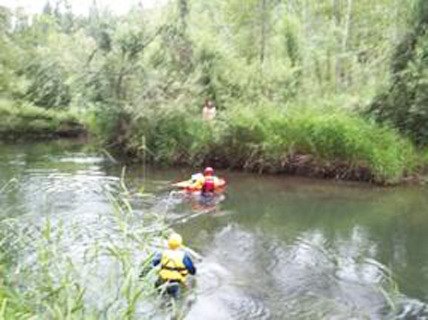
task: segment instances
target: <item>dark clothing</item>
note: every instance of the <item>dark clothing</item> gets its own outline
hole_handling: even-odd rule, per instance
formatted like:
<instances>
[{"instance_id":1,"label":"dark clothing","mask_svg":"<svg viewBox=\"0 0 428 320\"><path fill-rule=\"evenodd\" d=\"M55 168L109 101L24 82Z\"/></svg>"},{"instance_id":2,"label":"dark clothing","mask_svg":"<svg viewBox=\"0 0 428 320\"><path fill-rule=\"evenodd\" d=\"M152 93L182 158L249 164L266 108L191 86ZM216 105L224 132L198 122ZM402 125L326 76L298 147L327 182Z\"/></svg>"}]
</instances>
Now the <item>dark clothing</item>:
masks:
<instances>
[{"instance_id":1,"label":"dark clothing","mask_svg":"<svg viewBox=\"0 0 428 320\"><path fill-rule=\"evenodd\" d=\"M181 292L181 287L180 282L166 281L163 280L159 278L156 282L155 284L155 288L159 289L161 292L161 286L165 285L165 289L164 289L167 294L176 299L180 296Z\"/></svg>"}]
</instances>

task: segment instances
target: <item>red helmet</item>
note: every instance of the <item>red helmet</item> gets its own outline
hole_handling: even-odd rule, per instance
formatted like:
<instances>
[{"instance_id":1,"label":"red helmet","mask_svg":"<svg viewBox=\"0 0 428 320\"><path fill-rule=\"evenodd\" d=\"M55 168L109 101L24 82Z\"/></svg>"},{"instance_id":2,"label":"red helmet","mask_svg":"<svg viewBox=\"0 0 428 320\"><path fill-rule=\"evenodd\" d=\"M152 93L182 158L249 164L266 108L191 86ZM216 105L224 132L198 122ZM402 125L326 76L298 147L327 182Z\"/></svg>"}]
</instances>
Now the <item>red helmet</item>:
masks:
<instances>
[{"instance_id":1,"label":"red helmet","mask_svg":"<svg viewBox=\"0 0 428 320\"><path fill-rule=\"evenodd\" d=\"M204 170L204 175L213 175L214 173L214 169L211 167L206 167Z\"/></svg>"}]
</instances>

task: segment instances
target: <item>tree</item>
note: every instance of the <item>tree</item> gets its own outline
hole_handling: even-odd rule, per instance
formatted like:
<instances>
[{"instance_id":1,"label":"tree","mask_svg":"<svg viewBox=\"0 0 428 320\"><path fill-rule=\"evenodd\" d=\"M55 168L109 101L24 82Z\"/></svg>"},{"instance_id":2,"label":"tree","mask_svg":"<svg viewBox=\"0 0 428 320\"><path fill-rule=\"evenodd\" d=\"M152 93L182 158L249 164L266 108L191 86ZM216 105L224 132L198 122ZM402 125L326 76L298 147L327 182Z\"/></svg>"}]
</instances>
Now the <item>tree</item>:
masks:
<instances>
[{"instance_id":1,"label":"tree","mask_svg":"<svg viewBox=\"0 0 428 320\"><path fill-rule=\"evenodd\" d=\"M51 16L53 12L53 10L49 0L45 3L45 4L43 8L43 14Z\"/></svg>"},{"instance_id":2,"label":"tree","mask_svg":"<svg viewBox=\"0 0 428 320\"><path fill-rule=\"evenodd\" d=\"M11 13L9 9L5 7L1 6L0 7L0 35L4 35L11 27Z\"/></svg>"},{"instance_id":3,"label":"tree","mask_svg":"<svg viewBox=\"0 0 428 320\"><path fill-rule=\"evenodd\" d=\"M249 0L244 2L237 0L232 0L225 4L226 20L230 25L235 36L235 40L240 54L247 58L248 63L257 59L261 66L266 58L269 40L271 35L272 25L272 17L273 9L276 5L276 2L272 0Z\"/></svg>"},{"instance_id":4,"label":"tree","mask_svg":"<svg viewBox=\"0 0 428 320\"><path fill-rule=\"evenodd\" d=\"M73 29L74 25L74 15L72 11L72 8L68 0L56 0L55 7L53 13L56 18L58 24L63 32L67 33L71 33Z\"/></svg>"},{"instance_id":5,"label":"tree","mask_svg":"<svg viewBox=\"0 0 428 320\"><path fill-rule=\"evenodd\" d=\"M412 32L409 33L398 46L393 59L391 85L387 91L379 95L374 101L369 108L369 113L375 116L376 119L382 122L389 122L401 131L411 137L413 141L420 145L428 145L428 4L425 0L420 0L414 14L416 23L414 25Z\"/></svg>"}]
</instances>

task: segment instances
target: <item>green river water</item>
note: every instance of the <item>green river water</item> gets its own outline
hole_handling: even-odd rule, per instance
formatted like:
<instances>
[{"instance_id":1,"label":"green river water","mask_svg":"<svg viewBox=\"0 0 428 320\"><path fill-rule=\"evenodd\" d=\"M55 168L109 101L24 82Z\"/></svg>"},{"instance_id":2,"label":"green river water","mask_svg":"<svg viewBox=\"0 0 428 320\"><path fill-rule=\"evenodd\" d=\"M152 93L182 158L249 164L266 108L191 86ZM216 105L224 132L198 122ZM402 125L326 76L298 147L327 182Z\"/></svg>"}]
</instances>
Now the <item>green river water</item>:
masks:
<instances>
[{"instance_id":1,"label":"green river water","mask_svg":"<svg viewBox=\"0 0 428 320\"><path fill-rule=\"evenodd\" d=\"M171 195L167 188L170 182L186 178L192 173L190 169L154 169L136 165L127 168L127 183L134 191L142 187L156 196L150 200L135 199L132 204L142 216L146 210L162 212L177 231L182 234L187 245L202 255L204 259L197 264L195 299L185 319L428 319L428 189L424 187L407 187L382 188L364 184L314 180L284 176L263 176L225 171L218 173L227 179L229 185L223 201L208 210L196 200L185 200ZM80 259L88 242L107 235L114 241L116 232L105 219L111 213L111 205L105 195L106 188L117 190L122 166L114 163L90 146L73 142L57 141L56 142L23 144L0 144L0 187L12 179L16 179L12 186L0 194L0 216L1 220L13 218L30 230L49 214L52 220L62 221L64 249L70 256ZM96 280L88 283L88 291L94 297L87 302L99 307L107 294L102 289L103 275L92 275ZM16 250L15 263L31 264L33 258L30 250ZM142 311L141 317L162 319L165 315L153 310ZM68 228L78 229L77 235L67 240ZM88 267L82 262L82 272L87 272Z\"/></svg>"}]
</instances>

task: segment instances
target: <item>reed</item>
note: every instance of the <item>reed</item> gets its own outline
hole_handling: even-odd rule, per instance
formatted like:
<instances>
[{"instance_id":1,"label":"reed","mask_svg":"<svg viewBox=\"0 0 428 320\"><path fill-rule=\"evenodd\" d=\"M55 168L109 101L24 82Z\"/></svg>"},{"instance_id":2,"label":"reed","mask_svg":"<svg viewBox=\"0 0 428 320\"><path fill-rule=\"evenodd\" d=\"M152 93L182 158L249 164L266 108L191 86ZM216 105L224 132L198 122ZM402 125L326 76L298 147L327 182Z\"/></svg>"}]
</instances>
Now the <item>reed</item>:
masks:
<instances>
[{"instance_id":1,"label":"reed","mask_svg":"<svg viewBox=\"0 0 428 320\"><path fill-rule=\"evenodd\" d=\"M17 219L4 219L0 224L1 243L0 248L1 255L0 312L0 319L133 319L150 318L150 314L156 312L161 302L156 293L154 286L156 271L150 267L154 248L159 247L160 241L169 231L162 214L147 212L144 217L138 216L134 211L130 203L131 194L122 183L125 188L120 191L105 191L112 205L112 212L98 218L104 229L96 236L91 234L96 230L86 230L82 223L69 223L48 214L41 224L28 225ZM82 238L87 239L81 244Z\"/></svg>"}]
</instances>

